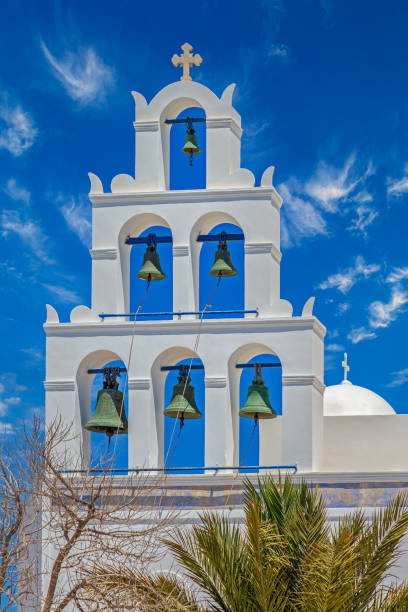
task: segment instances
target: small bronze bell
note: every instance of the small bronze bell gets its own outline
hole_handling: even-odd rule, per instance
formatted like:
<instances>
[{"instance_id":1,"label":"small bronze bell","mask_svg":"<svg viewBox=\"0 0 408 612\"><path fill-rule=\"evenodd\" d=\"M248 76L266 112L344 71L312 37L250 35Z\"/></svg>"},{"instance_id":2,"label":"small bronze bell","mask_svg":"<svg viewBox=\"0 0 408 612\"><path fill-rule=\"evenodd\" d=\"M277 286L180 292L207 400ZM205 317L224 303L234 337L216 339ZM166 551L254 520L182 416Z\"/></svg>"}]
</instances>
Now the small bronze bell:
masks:
<instances>
[{"instance_id":1,"label":"small bronze bell","mask_svg":"<svg viewBox=\"0 0 408 612\"><path fill-rule=\"evenodd\" d=\"M246 402L239 412L240 417L252 418L256 420L261 419L271 419L276 417L277 415L270 403L268 389L262 378L261 368L261 364L255 364L255 376L251 386L249 386Z\"/></svg>"},{"instance_id":2,"label":"small bronze bell","mask_svg":"<svg viewBox=\"0 0 408 612\"><path fill-rule=\"evenodd\" d=\"M182 152L190 156L190 166L192 166L193 155L201 152L200 148L198 147L197 140L195 133L195 131L190 124L187 129L186 139L185 144L183 147Z\"/></svg>"},{"instance_id":3,"label":"small bronze bell","mask_svg":"<svg viewBox=\"0 0 408 612\"><path fill-rule=\"evenodd\" d=\"M220 277L231 277L237 275L237 271L234 267L231 261L231 256L228 250L226 240L221 240L218 245L218 248L215 255L215 260L213 265L210 271L210 275Z\"/></svg>"},{"instance_id":4,"label":"small bronze bell","mask_svg":"<svg viewBox=\"0 0 408 612\"><path fill-rule=\"evenodd\" d=\"M128 433L128 424L124 408L123 393L118 390L118 383L115 378L119 375L119 368L106 368L104 371L104 378L103 389L98 391L97 400L94 412L91 418L84 427L89 431L107 434L109 438L114 434L123 434Z\"/></svg>"},{"instance_id":5,"label":"small bronze bell","mask_svg":"<svg viewBox=\"0 0 408 612\"><path fill-rule=\"evenodd\" d=\"M174 385L172 397L170 403L164 412L164 415L174 418L187 419L199 419L202 415L198 409L195 401L194 388L190 383L191 379L188 373L188 369L187 367L180 370L180 374L178 377L178 383Z\"/></svg>"},{"instance_id":6,"label":"small bronze bell","mask_svg":"<svg viewBox=\"0 0 408 612\"><path fill-rule=\"evenodd\" d=\"M165 275L162 270L161 267L158 253L157 253L155 244L148 244L146 251L144 255L142 267L138 273L138 277L148 281L161 280L165 278Z\"/></svg>"}]
</instances>

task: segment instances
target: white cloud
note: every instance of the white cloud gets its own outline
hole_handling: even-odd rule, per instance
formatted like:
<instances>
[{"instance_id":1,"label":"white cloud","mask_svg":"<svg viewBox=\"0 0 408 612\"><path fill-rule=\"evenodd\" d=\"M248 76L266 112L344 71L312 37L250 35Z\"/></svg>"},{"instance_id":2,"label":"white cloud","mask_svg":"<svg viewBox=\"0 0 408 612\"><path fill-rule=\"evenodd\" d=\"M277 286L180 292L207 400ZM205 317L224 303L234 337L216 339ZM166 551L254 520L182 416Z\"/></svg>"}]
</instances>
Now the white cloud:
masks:
<instances>
[{"instance_id":1,"label":"white cloud","mask_svg":"<svg viewBox=\"0 0 408 612\"><path fill-rule=\"evenodd\" d=\"M344 346L343 346L339 344L333 343L334 344L330 344L325 347L326 351L335 352L339 352L344 351Z\"/></svg>"},{"instance_id":2,"label":"white cloud","mask_svg":"<svg viewBox=\"0 0 408 612\"><path fill-rule=\"evenodd\" d=\"M0 417L2 417L6 415L8 410L8 406L7 405L4 401L0 400Z\"/></svg>"},{"instance_id":3,"label":"white cloud","mask_svg":"<svg viewBox=\"0 0 408 612\"><path fill-rule=\"evenodd\" d=\"M376 336L375 332L364 327L358 327L360 328L355 328L351 330L347 337L350 341L354 344L361 342L362 340L375 338Z\"/></svg>"},{"instance_id":4,"label":"white cloud","mask_svg":"<svg viewBox=\"0 0 408 612\"><path fill-rule=\"evenodd\" d=\"M374 301L369 306L369 322L371 327L375 329L382 327L388 327L391 322L395 320L397 316L408 302L408 292L403 290L397 286L393 286L389 302Z\"/></svg>"},{"instance_id":5,"label":"white cloud","mask_svg":"<svg viewBox=\"0 0 408 612\"><path fill-rule=\"evenodd\" d=\"M408 279L408 265L407 267L399 268L394 268L394 269L388 276L386 280L386 282L391 283L397 283L401 281L402 280Z\"/></svg>"},{"instance_id":6,"label":"white cloud","mask_svg":"<svg viewBox=\"0 0 408 612\"><path fill-rule=\"evenodd\" d=\"M12 199L16 201L23 201L27 206L30 202L31 195L29 191L23 187L18 184L15 178L10 178L7 183L6 187L3 188L3 191Z\"/></svg>"},{"instance_id":7,"label":"white cloud","mask_svg":"<svg viewBox=\"0 0 408 612\"><path fill-rule=\"evenodd\" d=\"M30 115L26 112L18 105L14 106L10 106L7 99L7 96L3 96L3 100L0 104L0 147L7 150L16 157L21 155L35 143L38 132Z\"/></svg>"},{"instance_id":8,"label":"white cloud","mask_svg":"<svg viewBox=\"0 0 408 612\"><path fill-rule=\"evenodd\" d=\"M90 248L91 244L91 233L92 227L90 218L91 212L89 202L81 198L76 201L72 196L69 200L67 200L61 205L60 210L68 226L79 238L86 248ZM60 202L64 201L64 197L60 196L56 200Z\"/></svg>"},{"instance_id":9,"label":"white cloud","mask_svg":"<svg viewBox=\"0 0 408 612\"><path fill-rule=\"evenodd\" d=\"M387 387L394 387L403 385L407 383L408 383L408 368L406 368L392 373L393 378L391 382L387 384Z\"/></svg>"},{"instance_id":10,"label":"white cloud","mask_svg":"<svg viewBox=\"0 0 408 612\"><path fill-rule=\"evenodd\" d=\"M282 242L283 246L291 246L295 244L299 244L303 238L327 234L327 228L326 223L321 213L314 207L312 203L293 194L293 192L296 188L296 180L290 179L285 183L280 183L278 189L284 200L284 207L282 210Z\"/></svg>"},{"instance_id":11,"label":"white cloud","mask_svg":"<svg viewBox=\"0 0 408 612\"><path fill-rule=\"evenodd\" d=\"M9 397L4 400L7 405L17 405L21 403L21 398L16 396L11 396L13 397Z\"/></svg>"},{"instance_id":12,"label":"white cloud","mask_svg":"<svg viewBox=\"0 0 408 612\"><path fill-rule=\"evenodd\" d=\"M400 197L408 192L408 176L405 176L400 179L388 179L387 195L395 197Z\"/></svg>"},{"instance_id":13,"label":"white cloud","mask_svg":"<svg viewBox=\"0 0 408 612\"><path fill-rule=\"evenodd\" d=\"M369 206L361 205L356 208L357 217L351 220L351 222L347 229L354 232L360 232L364 235L367 234L366 230L369 225L378 217L378 212L373 209L368 207Z\"/></svg>"},{"instance_id":14,"label":"white cloud","mask_svg":"<svg viewBox=\"0 0 408 612\"><path fill-rule=\"evenodd\" d=\"M43 359L43 353L39 350L31 347L29 348L24 348L20 350L27 355L34 361L39 361Z\"/></svg>"},{"instance_id":15,"label":"white cloud","mask_svg":"<svg viewBox=\"0 0 408 612\"><path fill-rule=\"evenodd\" d=\"M344 303L339 303L337 306L337 310L338 314L343 314L351 308L351 304L348 302L342 302Z\"/></svg>"},{"instance_id":16,"label":"white cloud","mask_svg":"<svg viewBox=\"0 0 408 612\"><path fill-rule=\"evenodd\" d=\"M380 270L380 265L374 264L366 264L364 258L360 255L356 257L355 265L341 272L329 276L328 279L320 284L319 288L323 290L334 288L345 294L360 280L367 279L373 274Z\"/></svg>"},{"instance_id":17,"label":"white cloud","mask_svg":"<svg viewBox=\"0 0 408 612\"><path fill-rule=\"evenodd\" d=\"M17 234L25 246L27 248L36 255L38 259L47 264L54 263L47 253L47 238L38 222L28 219L24 220L18 211L8 210L4 210L0 219L0 228L3 237L6 237L11 233Z\"/></svg>"},{"instance_id":18,"label":"white cloud","mask_svg":"<svg viewBox=\"0 0 408 612\"><path fill-rule=\"evenodd\" d=\"M114 83L114 72L113 68L105 64L92 48L81 49L76 53L66 51L62 59L58 60L50 51L43 41L41 45L45 57L52 68L54 75L62 84L71 98L79 103L83 106L103 101L109 89L113 87Z\"/></svg>"},{"instance_id":19,"label":"white cloud","mask_svg":"<svg viewBox=\"0 0 408 612\"><path fill-rule=\"evenodd\" d=\"M49 292L53 294L56 299L61 302L75 303L78 304L81 300L77 293L73 290L72 290L59 286L43 283L44 288L46 288Z\"/></svg>"},{"instance_id":20,"label":"white cloud","mask_svg":"<svg viewBox=\"0 0 408 612\"><path fill-rule=\"evenodd\" d=\"M285 61L289 60L290 54L290 50L288 46L284 44L275 43L271 43L266 50L266 55L268 59L276 58Z\"/></svg>"},{"instance_id":21,"label":"white cloud","mask_svg":"<svg viewBox=\"0 0 408 612\"><path fill-rule=\"evenodd\" d=\"M374 198L373 197L372 195L365 190L363 190L353 195L351 199L355 202L362 203L360 204L372 202Z\"/></svg>"}]
</instances>

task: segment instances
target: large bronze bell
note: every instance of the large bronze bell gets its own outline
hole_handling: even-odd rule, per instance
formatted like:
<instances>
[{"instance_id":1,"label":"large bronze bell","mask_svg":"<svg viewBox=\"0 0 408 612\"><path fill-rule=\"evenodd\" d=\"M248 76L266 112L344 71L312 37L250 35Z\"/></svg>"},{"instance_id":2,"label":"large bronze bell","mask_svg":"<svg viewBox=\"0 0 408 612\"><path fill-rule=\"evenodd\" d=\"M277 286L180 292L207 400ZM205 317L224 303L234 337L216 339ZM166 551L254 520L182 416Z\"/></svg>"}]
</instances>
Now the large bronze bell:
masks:
<instances>
[{"instance_id":1,"label":"large bronze bell","mask_svg":"<svg viewBox=\"0 0 408 612\"><path fill-rule=\"evenodd\" d=\"M276 417L277 415L271 405L269 398L269 391L262 378L261 368L260 364L255 364L255 376L251 386L249 386L246 402L239 412L240 416L257 420L260 419L271 419Z\"/></svg>"},{"instance_id":2,"label":"large bronze bell","mask_svg":"<svg viewBox=\"0 0 408 612\"><path fill-rule=\"evenodd\" d=\"M172 397L169 406L164 410L164 414L172 418L189 419L196 419L201 418L202 414L197 407L195 399L194 388L190 383L191 379L187 368L181 370L178 379L178 383L174 385Z\"/></svg>"},{"instance_id":3,"label":"large bronze bell","mask_svg":"<svg viewBox=\"0 0 408 612\"><path fill-rule=\"evenodd\" d=\"M94 412L92 416L85 426L86 430L101 433L105 433L110 437L114 434L123 434L128 433L128 424L124 408L123 393L118 390L118 383L115 378L119 375L119 368L106 368L104 372L104 378L103 389L98 391L97 400Z\"/></svg>"},{"instance_id":4,"label":"large bronze bell","mask_svg":"<svg viewBox=\"0 0 408 612\"><path fill-rule=\"evenodd\" d=\"M148 281L161 280L165 278L165 274L163 272L161 268L159 257L154 244L148 244L146 251L144 255L142 267L138 273L138 277Z\"/></svg>"},{"instance_id":5,"label":"large bronze bell","mask_svg":"<svg viewBox=\"0 0 408 612\"><path fill-rule=\"evenodd\" d=\"M210 275L220 277L231 277L237 275L237 271L232 264L230 252L228 251L227 244L225 240L220 240L215 256L214 264L210 270Z\"/></svg>"},{"instance_id":6,"label":"large bronze bell","mask_svg":"<svg viewBox=\"0 0 408 612\"><path fill-rule=\"evenodd\" d=\"M185 145L183 147L182 152L190 156L190 165L192 166L193 155L200 153L201 151L197 143L197 139L195 134L195 130L190 125L187 130Z\"/></svg>"}]
</instances>

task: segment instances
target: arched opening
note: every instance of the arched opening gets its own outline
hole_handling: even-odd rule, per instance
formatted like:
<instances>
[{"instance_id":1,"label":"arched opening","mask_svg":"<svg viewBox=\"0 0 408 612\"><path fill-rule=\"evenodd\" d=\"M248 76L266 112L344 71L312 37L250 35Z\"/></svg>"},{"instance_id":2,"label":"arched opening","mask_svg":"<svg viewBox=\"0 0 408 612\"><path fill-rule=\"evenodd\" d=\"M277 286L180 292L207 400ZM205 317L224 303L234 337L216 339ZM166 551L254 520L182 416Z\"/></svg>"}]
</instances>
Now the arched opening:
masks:
<instances>
[{"instance_id":1,"label":"arched opening","mask_svg":"<svg viewBox=\"0 0 408 612\"><path fill-rule=\"evenodd\" d=\"M177 366L184 365L188 368L193 367L190 371L191 384L194 388L194 396L197 407L201 414L201 418L193 419L185 419L182 429L180 431L180 420L164 415L164 466L173 468L182 467L199 467L204 466L205 410L204 369L194 369L194 366L203 366L199 358L189 358L177 362ZM172 398L174 386L178 383L179 371L172 370L168 372L165 383L164 394L165 407L169 406ZM195 473L203 473L203 470L192 472Z\"/></svg>"},{"instance_id":2,"label":"arched opening","mask_svg":"<svg viewBox=\"0 0 408 612\"><path fill-rule=\"evenodd\" d=\"M200 153L193 155L192 162L190 166L189 156L181 151L186 142L187 123L183 123L171 125L170 134L170 190L206 189L206 122L198 122L192 124L200 151ZM187 117L201 119L205 119L205 112L202 108L196 107L191 107L184 110L176 117L169 117L169 119L184 119Z\"/></svg>"},{"instance_id":3,"label":"arched opening","mask_svg":"<svg viewBox=\"0 0 408 612\"><path fill-rule=\"evenodd\" d=\"M218 247L218 242L202 242L199 263L199 310L203 311L210 297L216 288L214 296L211 300L211 308L207 308L204 318L227 318L244 317L244 313L235 311L243 311L245 307L245 289L244 240L228 240L227 245L233 267L237 272L236 276L223 277L216 290L218 279L210 274ZM225 232L229 234L242 234L242 230L237 225L230 223L221 223L214 226L207 234L216 235ZM212 311L230 311L213 315Z\"/></svg>"},{"instance_id":4,"label":"arched opening","mask_svg":"<svg viewBox=\"0 0 408 612\"><path fill-rule=\"evenodd\" d=\"M125 369L125 365L118 355L109 350L100 350L88 355L80 364L77 375L77 388L83 436L83 446L84 464L94 466L106 461L108 457L112 459L112 468L119 469L128 469L128 435L125 433L117 435L112 435L108 450L108 444L109 438L105 433L90 431L84 428L95 412L98 391L104 387L104 374L89 372L89 370L101 370L105 368L118 368ZM118 389L123 395L123 405L118 403L120 414L123 409L127 418L128 393L126 372L122 372L117 377Z\"/></svg>"},{"instance_id":5,"label":"arched opening","mask_svg":"<svg viewBox=\"0 0 408 612\"><path fill-rule=\"evenodd\" d=\"M151 281L151 285L146 295L147 281L138 277L138 272L142 267L147 244L134 244L131 249L130 260L130 313L136 313L142 300L144 301L139 313L152 313L160 311L162 313L171 313L173 309L173 261L172 248L173 246L171 242L161 243L159 242L156 247L156 251L159 257L161 269L166 277L163 280ZM158 237L164 237L171 238L171 232L169 228L161 226L152 226L142 232L138 238L147 238L151 233ZM172 314L160 314L160 316L140 316L141 321L149 320L172 319Z\"/></svg>"},{"instance_id":6,"label":"arched opening","mask_svg":"<svg viewBox=\"0 0 408 612\"><path fill-rule=\"evenodd\" d=\"M260 413L258 425L256 425L254 419L241 416L239 418L239 463L241 472L257 472L257 469L249 469L244 466L259 466L260 462L260 428L263 424L261 415ZM281 367L267 367L267 364L280 364L280 360L277 356L265 353L256 355L247 362L249 364L256 364L261 363L266 365L262 369L262 376L264 383L268 390L269 400L273 410L278 415L282 415L282 372ZM243 368L241 371L239 389L239 399L240 409L244 407L248 396L248 390L254 380L255 368Z\"/></svg>"}]
</instances>

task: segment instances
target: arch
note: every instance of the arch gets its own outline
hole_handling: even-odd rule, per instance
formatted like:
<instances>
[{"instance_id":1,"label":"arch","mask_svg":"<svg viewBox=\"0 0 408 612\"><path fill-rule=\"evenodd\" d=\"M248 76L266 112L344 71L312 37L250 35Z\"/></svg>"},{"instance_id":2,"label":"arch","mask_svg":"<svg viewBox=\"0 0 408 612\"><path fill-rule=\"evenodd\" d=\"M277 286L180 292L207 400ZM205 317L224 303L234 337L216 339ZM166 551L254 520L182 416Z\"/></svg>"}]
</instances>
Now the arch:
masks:
<instances>
[{"instance_id":1,"label":"arch","mask_svg":"<svg viewBox=\"0 0 408 612\"><path fill-rule=\"evenodd\" d=\"M223 223L230 223L237 226L242 232L243 229L240 223L231 214L221 211L212 211L201 216L194 224L191 230L190 237L190 248L193 273L194 296L195 310L199 310L200 306L200 297L199 293L200 287L200 256L203 243L197 241L197 237L201 234L208 234L215 227Z\"/></svg>"},{"instance_id":2,"label":"arch","mask_svg":"<svg viewBox=\"0 0 408 612\"><path fill-rule=\"evenodd\" d=\"M115 352L105 349L100 349L90 353L82 359L78 367L76 375L76 399L78 407L77 414L80 414L82 433L84 461L85 465L89 465L91 457L91 433L83 428L91 417L92 389L95 378L102 375L92 374L88 374L88 369L99 369L113 362L118 362L125 363L125 359ZM126 402L126 389L121 389L125 395L125 404ZM119 436L124 438L128 436ZM121 379L123 384L124 378Z\"/></svg>"},{"instance_id":3,"label":"arch","mask_svg":"<svg viewBox=\"0 0 408 612\"><path fill-rule=\"evenodd\" d=\"M240 465L240 421L248 421L249 425L251 421L239 417L239 412L241 405L241 384L242 370L235 367L238 363L248 363L257 356L266 355L280 359L276 352L269 347L261 343L254 342L242 346L235 350L230 357L228 361L228 373L232 424L233 436L233 449L234 465ZM282 385L280 380L280 406L282 401ZM271 423L271 420L264 423L260 422L259 429L263 428L265 423ZM266 368L263 373L265 379ZM270 376L266 375L266 382ZM280 377L282 371L280 369Z\"/></svg>"},{"instance_id":4,"label":"arch","mask_svg":"<svg viewBox=\"0 0 408 612\"><path fill-rule=\"evenodd\" d=\"M165 454L165 418L169 418L164 416L165 402L166 381L170 372L161 370L162 367L168 365L175 365L185 360L198 359L203 364L200 356L189 348L180 346L176 346L165 350L157 356L153 363L151 370L151 376L153 391L153 398L155 417L155 429L157 437L157 448L158 466L164 466ZM204 406L204 385L203 383L202 402L200 409L203 415L203 424L205 419ZM178 425L177 422L173 433L176 437ZM184 427L184 433L187 431L188 423L186 420ZM204 434L203 436L203 449L204 447ZM197 389L195 389L196 393L197 400ZM173 422L172 429L175 426ZM167 458L169 460L170 454Z\"/></svg>"},{"instance_id":5,"label":"arch","mask_svg":"<svg viewBox=\"0 0 408 612\"><path fill-rule=\"evenodd\" d=\"M129 312L130 304L130 261L131 247L124 242L129 234L136 238L150 227L156 226L165 227L171 230L170 226L167 220L163 217L153 213L142 213L132 217L125 222L120 231L118 237L118 249L120 261L120 268L122 277L123 297L123 306L125 312Z\"/></svg>"}]
</instances>

